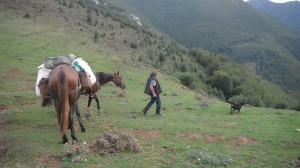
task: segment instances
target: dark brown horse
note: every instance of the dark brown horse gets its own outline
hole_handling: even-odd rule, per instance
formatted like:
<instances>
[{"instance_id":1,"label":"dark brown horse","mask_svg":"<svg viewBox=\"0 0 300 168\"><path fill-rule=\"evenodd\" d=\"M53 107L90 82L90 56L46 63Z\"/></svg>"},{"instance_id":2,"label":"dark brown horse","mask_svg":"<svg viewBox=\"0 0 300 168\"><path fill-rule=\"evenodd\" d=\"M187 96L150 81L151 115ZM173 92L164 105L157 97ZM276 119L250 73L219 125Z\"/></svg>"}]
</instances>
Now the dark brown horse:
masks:
<instances>
[{"instance_id":1,"label":"dark brown horse","mask_svg":"<svg viewBox=\"0 0 300 168\"><path fill-rule=\"evenodd\" d=\"M46 82L48 90L47 93L47 97L44 97L43 106L47 105L52 100L53 100L57 114L58 123L60 126L60 134L63 140L63 143L68 143L68 139L65 132L70 127L72 140L78 142L78 138L76 136L73 121L74 112L76 111L76 114L79 115L79 120L81 129L84 133L85 129L82 125L77 101L81 94L80 89L79 77L78 73L75 69L68 65L59 65L52 70L49 75L48 81ZM41 95L44 96L46 95Z\"/></svg>"},{"instance_id":2,"label":"dark brown horse","mask_svg":"<svg viewBox=\"0 0 300 168\"><path fill-rule=\"evenodd\" d=\"M120 87L122 90L126 88L126 86L124 82L123 83L122 78L119 72L119 70L117 73L113 73L97 72L95 74L97 80L95 84L92 86L92 90L89 94L89 96L87 108L89 108L93 99L95 99L95 100L97 104L97 108L99 112L100 110L99 98L97 96L96 92L99 90L100 90L101 86L109 82L114 82L116 86Z\"/></svg>"}]
</instances>

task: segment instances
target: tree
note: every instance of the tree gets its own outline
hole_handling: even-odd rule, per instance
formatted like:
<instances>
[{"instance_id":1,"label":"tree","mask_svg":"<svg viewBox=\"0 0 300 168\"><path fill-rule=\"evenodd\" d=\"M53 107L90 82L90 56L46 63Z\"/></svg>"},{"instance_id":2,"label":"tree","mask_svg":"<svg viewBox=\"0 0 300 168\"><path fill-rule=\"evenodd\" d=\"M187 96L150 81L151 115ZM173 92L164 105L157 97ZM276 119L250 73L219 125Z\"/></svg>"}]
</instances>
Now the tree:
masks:
<instances>
[{"instance_id":1,"label":"tree","mask_svg":"<svg viewBox=\"0 0 300 168\"><path fill-rule=\"evenodd\" d=\"M92 14L90 13L88 13L87 18L87 23L90 25L92 25Z\"/></svg>"},{"instance_id":2,"label":"tree","mask_svg":"<svg viewBox=\"0 0 300 168\"><path fill-rule=\"evenodd\" d=\"M218 90L222 90L226 99L230 98L232 96L233 84L231 79L229 75L224 71L216 71L213 75L209 81L212 87L216 87Z\"/></svg>"},{"instance_id":3,"label":"tree","mask_svg":"<svg viewBox=\"0 0 300 168\"><path fill-rule=\"evenodd\" d=\"M99 36L98 32L95 32L94 37L95 38L93 38L95 43L97 43L99 40Z\"/></svg>"}]
</instances>

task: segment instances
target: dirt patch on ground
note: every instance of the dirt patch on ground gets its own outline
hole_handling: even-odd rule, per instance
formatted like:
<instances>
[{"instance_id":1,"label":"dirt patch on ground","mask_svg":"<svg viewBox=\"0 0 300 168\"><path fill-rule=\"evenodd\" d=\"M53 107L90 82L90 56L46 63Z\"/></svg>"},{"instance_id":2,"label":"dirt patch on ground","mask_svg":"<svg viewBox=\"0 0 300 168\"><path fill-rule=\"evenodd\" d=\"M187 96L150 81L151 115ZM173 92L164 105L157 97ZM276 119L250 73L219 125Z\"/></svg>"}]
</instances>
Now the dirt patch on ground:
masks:
<instances>
[{"instance_id":1,"label":"dirt patch on ground","mask_svg":"<svg viewBox=\"0 0 300 168\"><path fill-rule=\"evenodd\" d=\"M240 145L253 144L257 144L259 143L255 140L249 137L244 136L240 136L242 137L238 137L237 139L232 140L228 140L227 143L234 145Z\"/></svg>"},{"instance_id":2,"label":"dirt patch on ground","mask_svg":"<svg viewBox=\"0 0 300 168\"><path fill-rule=\"evenodd\" d=\"M161 134L158 130L130 130L130 132L134 132L132 133L140 137L144 138L153 139L158 138L162 135Z\"/></svg>"},{"instance_id":3,"label":"dirt patch on ground","mask_svg":"<svg viewBox=\"0 0 300 168\"><path fill-rule=\"evenodd\" d=\"M221 136L213 135L203 134L197 133L179 132L175 134L177 135L175 136L182 137L189 139L202 139L208 143L214 143L218 141L222 141L227 144L236 145L257 144L259 143L255 140L251 138L244 136L239 137L235 139L231 139L225 138Z\"/></svg>"},{"instance_id":4,"label":"dirt patch on ground","mask_svg":"<svg viewBox=\"0 0 300 168\"><path fill-rule=\"evenodd\" d=\"M221 127L225 126L223 127L232 126L236 126L240 124L239 122L225 122L220 121L213 123L218 126L223 126ZM201 120L196 121L200 124L205 124L209 123L209 121Z\"/></svg>"},{"instance_id":5,"label":"dirt patch on ground","mask_svg":"<svg viewBox=\"0 0 300 168\"><path fill-rule=\"evenodd\" d=\"M7 107L2 105L0 105L0 111L6 109L7 109Z\"/></svg>"},{"instance_id":6,"label":"dirt patch on ground","mask_svg":"<svg viewBox=\"0 0 300 168\"><path fill-rule=\"evenodd\" d=\"M227 122L229 123L224 123L225 126L235 126L241 124L237 122Z\"/></svg>"},{"instance_id":7,"label":"dirt patch on ground","mask_svg":"<svg viewBox=\"0 0 300 168\"><path fill-rule=\"evenodd\" d=\"M9 149L11 148L10 145L7 144L5 140L1 139L0 140L0 158L2 158L9 153Z\"/></svg>"},{"instance_id":8,"label":"dirt patch on ground","mask_svg":"<svg viewBox=\"0 0 300 168\"><path fill-rule=\"evenodd\" d=\"M52 155L46 153L44 154L43 154L36 159L36 163L37 162L39 166L36 167L44 167L46 165L51 165L51 167L60 167L61 165L61 158L56 157L54 156L50 156Z\"/></svg>"},{"instance_id":9,"label":"dirt patch on ground","mask_svg":"<svg viewBox=\"0 0 300 168\"><path fill-rule=\"evenodd\" d=\"M183 132L179 132L175 134L177 135L176 136L180 137L184 137L188 139L202 139L209 143L217 142L217 141L221 139L217 136L213 135L208 135L197 133L189 133Z\"/></svg>"},{"instance_id":10,"label":"dirt patch on ground","mask_svg":"<svg viewBox=\"0 0 300 168\"><path fill-rule=\"evenodd\" d=\"M114 128L114 126L112 125L105 125L102 127L106 130L112 130L112 129L123 132L130 132L139 137L143 138L152 139L158 138L162 135L161 134L159 130L147 130L135 129L131 129L127 130L129 129Z\"/></svg>"}]
</instances>

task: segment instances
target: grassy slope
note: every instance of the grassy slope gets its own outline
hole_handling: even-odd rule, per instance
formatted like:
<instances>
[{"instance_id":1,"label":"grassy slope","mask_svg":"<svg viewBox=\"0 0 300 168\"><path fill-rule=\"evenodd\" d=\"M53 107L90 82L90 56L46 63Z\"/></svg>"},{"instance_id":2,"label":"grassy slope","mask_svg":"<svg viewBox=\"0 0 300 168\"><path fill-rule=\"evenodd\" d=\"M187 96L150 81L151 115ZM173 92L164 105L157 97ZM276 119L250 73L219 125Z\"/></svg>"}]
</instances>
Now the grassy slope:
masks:
<instances>
[{"instance_id":1,"label":"grassy slope","mask_svg":"<svg viewBox=\"0 0 300 168\"><path fill-rule=\"evenodd\" d=\"M236 167L278 167L285 167L293 160L299 157L300 145L300 134L295 130L300 127L299 123L300 117L299 112L247 107L243 107L241 114L229 116L229 105L216 100L197 95L189 90L185 89L170 77L161 73L159 77L165 93L162 97L164 110L162 117L155 117L153 108L146 117L139 112L147 102L141 100L148 98L143 92L144 82L152 69L139 65L131 67L123 63L125 56L118 52L99 46L94 45L89 36L82 32L40 23L18 16L2 13L0 21L0 67L2 72L0 76L0 104L1 108L0 115L0 167L26 166L31 167L42 165L49 167L141 167L197 167L186 158L194 151L211 151L223 156L231 156L234 160L229 166ZM101 98L102 110L101 114L94 114L91 120L84 120L87 128L87 133L80 133L78 126L76 129L80 142L93 142L102 133L109 130L117 130L133 132L145 151L137 153L126 152L110 156L101 156L91 153L86 156L87 162L71 163L63 153L63 149L58 133L58 127L53 106L45 109L40 106L40 98L35 96L34 87L36 76L36 67L41 63L45 56L66 54L71 52L80 55L90 63L94 70L101 71L113 71L120 70L127 85L127 97L121 97L117 96L121 91L112 85L104 86L101 92ZM83 96L80 101L80 110L83 112L86 105L87 97ZM204 108L202 104L212 104L208 108ZM79 41L86 41L87 45L81 45ZM96 111L95 103L93 103L92 110Z\"/></svg>"}]
</instances>

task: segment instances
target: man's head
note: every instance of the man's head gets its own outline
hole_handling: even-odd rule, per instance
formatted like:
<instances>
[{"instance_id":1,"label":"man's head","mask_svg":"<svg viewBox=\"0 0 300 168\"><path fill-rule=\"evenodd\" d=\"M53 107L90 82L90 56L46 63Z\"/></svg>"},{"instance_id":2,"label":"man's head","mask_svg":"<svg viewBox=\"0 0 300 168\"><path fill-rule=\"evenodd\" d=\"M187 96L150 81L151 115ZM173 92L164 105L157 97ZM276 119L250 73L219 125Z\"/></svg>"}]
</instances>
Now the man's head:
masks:
<instances>
[{"instance_id":1,"label":"man's head","mask_svg":"<svg viewBox=\"0 0 300 168\"><path fill-rule=\"evenodd\" d=\"M158 73L156 72L158 71L154 71L149 75L152 77L156 77Z\"/></svg>"}]
</instances>

